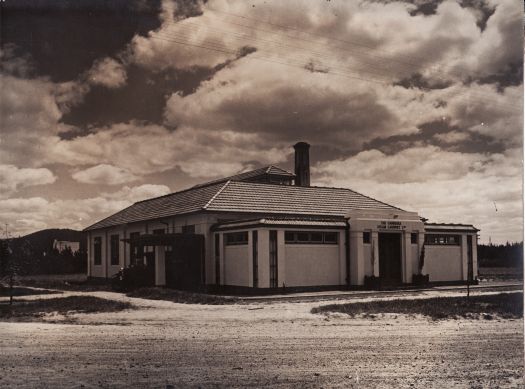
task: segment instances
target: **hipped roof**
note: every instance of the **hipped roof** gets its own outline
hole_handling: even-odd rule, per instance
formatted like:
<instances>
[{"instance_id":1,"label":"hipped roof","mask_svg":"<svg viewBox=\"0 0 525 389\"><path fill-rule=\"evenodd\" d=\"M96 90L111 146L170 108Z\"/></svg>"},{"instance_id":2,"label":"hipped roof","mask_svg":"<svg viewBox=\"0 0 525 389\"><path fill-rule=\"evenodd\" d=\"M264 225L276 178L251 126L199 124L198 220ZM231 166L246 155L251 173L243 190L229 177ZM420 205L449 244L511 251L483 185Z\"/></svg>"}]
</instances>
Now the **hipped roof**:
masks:
<instances>
[{"instance_id":1,"label":"hipped roof","mask_svg":"<svg viewBox=\"0 0 525 389\"><path fill-rule=\"evenodd\" d=\"M357 209L402 210L398 208L345 188L315 187L307 187L259 183L229 180L225 182L213 183L204 186L200 186L163 196L138 202L84 229L92 230L136 222L163 218L202 211L246 213L277 215L294 215L335 216L344 217L349 211Z\"/></svg>"}]
</instances>

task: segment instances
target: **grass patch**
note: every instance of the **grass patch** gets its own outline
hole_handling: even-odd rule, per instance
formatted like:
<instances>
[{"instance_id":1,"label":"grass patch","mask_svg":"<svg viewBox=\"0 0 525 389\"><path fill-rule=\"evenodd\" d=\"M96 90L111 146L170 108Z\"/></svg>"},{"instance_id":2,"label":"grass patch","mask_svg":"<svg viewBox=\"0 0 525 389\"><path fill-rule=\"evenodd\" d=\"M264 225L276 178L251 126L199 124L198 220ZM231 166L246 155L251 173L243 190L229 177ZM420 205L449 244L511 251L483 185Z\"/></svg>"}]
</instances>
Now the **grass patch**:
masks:
<instances>
[{"instance_id":1,"label":"grass patch","mask_svg":"<svg viewBox=\"0 0 525 389\"><path fill-rule=\"evenodd\" d=\"M0 303L0 319L25 319L40 318L48 314L57 313L66 316L73 313L89 313L116 312L131 308L134 306L127 302L123 302L111 300L90 296L69 296L67 297L62 297L46 299L28 300L17 300L11 305L7 303Z\"/></svg>"},{"instance_id":2,"label":"grass patch","mask_svg":"<svg viewBox=\"0 0 525 389\"><path fill-rule=\"evenodd\" d=\"M523 268L511 267L480 267L478 277L480 279L494 280L498 281L511 280L523 280Z\"/></svg>"},{"instance_id":3,"label":"grass patch","mask_svg":"<svg viewBox=\"0 0 525 389\"><path fill-rule=\"evenodd\" d=\"M36 289L27 287L15 286L13 289L13 297L24 296L34 295L51 294L59 294L63 292L53 290L41 289ZM0 285L0 297L10 297L10 291L9 287L7 287Z\"/></svg>"},{"instance_id":4,"label":"grass patch","mask_svg":"<svg viewBox=\"0 0 525 389\"><path fill-rule=\"evenodd\" d=\"M109 281L105 280L87 279L82 280L40 279L24 279L19 281L20 284L24 286L71 291L113 291Z\"/></svg>"},{"instance_id":5,"label":"grass patch","mask_svg":"<svg viewBox=\"0 0 525 389\"><path fill-rule=\"evenodd\" d=\"M178 303L193 304L219 305L234 304L240 302L235 298L211 295L207 294L189 292L185 291L181 291L165 288L148 287L150 288L141 288L127 293L127 296L148 299L169 301Z\"/></svg>"},{"instance_id":6,"label":"grass patch","mask_svg":"<svg viewBox=\"0 0 525 389\"><path fill-rule=\"evenodd\" d=\"M523 318L523 291L515 293L504 293L492 295L471 296L468 301L465 297L441 297L425 299L415 299L405 300L399 299L387 301L377 301L327 305L314 308L310 311L315 314L336 312L347 314L352 317L362 314L369 315L389 313L413 315L420 314L427 316L435 320L459 318L481 318L490 320L496 316L504 318Z\"/></svg>"}]
</instances>

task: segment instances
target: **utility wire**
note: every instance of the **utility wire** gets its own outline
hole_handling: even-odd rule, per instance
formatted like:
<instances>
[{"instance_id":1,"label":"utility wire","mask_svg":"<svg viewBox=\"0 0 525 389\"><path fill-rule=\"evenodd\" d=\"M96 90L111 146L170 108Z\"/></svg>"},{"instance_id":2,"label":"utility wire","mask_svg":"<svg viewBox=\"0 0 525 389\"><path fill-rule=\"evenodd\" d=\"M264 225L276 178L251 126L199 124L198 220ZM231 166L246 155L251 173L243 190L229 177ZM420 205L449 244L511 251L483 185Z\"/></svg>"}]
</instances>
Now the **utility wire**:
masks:
<instances>
[{"instance_id":1,"label":"utility wire","mask_svg":"<svg viewBox=\"0 0 525 389\"><path fill-rule=\"evenodd\" d=\"M219 42L223 45L219 47L217 45L210 47L209 43L207 47L190 42L191 36L185 35L182 33L161 33L157 32L156 34L168 41L171 38L176 38L175 43L191 46L233 54L238 53L238 51L227 50L222 42ZM358 79L365 81L369 80L373 82L380 82L387 86L391 86L391 81L387 82L388 81L367 78L360 75L360 73L353 72L349 74L343 70L337 73L328 69L322 72L324 73L342 75L350 75L351 78ZM493 106L501 106L502 109L507 108L511 109L513 107L508 104L504 104L494 101L492 96L478 94L477 100L485 100L484 102ZM296 61L292 64L297 67L305 68L306 62L304 58L301 59L291 58L291 61ZM471 98L464 99L466 98L461 97L456 99L471 102ZM431 91L431 88L419 88L425 91ZM283 62L273 60L271 62L283 64ZM376 72L375 73L385 77L387 75ZM263 58L258 54L257 59L263 60ZM155 35L150 35L149 38L155 38ZM521 107L515 106L516 109L521 109ZM471 90L469 94L474 95ZM298 60L303 62L297 63ZM389 76L389 80L391 80L391 76ZM309 56L308 59L312 59Z\"/></svg>"},{"instance_id":2,"label":"utility wire","mask_svg":"<svg viewBox=\"0 0 525 389\"><path fill-rule=\"evenodd\" d=\"M488 100L484 101L492 106L502 104L498 102L495 102L492 95L487 95L482 92L478 91L470 91L469 93L474 96L478 95L480 100L484 98ZM184 22L185 27L188 23L186 18L180 22L165 22L165 24L179 24L179 26L181 22ZM221 29L222 31L235 36L240 37L239 33ZM256 38L246 36L245 39L251 39L256 42L258 42ZM299 39L304 40L304 39L287 35L284 36L294 39ZM279 35L272 31L264 30L262 31L268 32L274 35ZM321 55L326 58L325 54L312 52L313 56L314 54ZM306 41L310 43L319 44L319 42L315 42L307 40ZM434 88L420 88L428 91ZM515 108L521 110L522 107L516 105ZM253 27L241 25L247 28L251 28ZM451 79L447 79L445 82L447 83ZM401 68L400 70L404 70L409 71L409 70ZM191 23L194 25L198 25L199 24ZM210 28L209 26L205 26L206 28ZM287 45L290 47L298 47ZM308 49L301 48L300 49L306 50ZM359 59L363 60L363 56ZM375 66L376 70L379 67ZM219 30L216 27L215 30ZM511 106L507 104L506 106ZM370 65L367 66L370 67Z\"/></svg>"}]
</instances>

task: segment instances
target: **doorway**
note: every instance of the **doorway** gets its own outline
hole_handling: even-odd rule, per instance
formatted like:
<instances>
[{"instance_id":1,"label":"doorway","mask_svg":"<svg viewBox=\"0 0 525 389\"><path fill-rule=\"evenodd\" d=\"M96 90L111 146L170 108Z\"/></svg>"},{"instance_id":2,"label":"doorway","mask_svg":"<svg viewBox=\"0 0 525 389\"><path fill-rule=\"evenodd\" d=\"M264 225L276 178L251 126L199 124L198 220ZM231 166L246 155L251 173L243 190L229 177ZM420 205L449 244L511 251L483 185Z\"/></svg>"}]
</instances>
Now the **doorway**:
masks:
<instances>
[{"instance_id":1,"label":"doorway","mask_svg":"<svg viewBox=\"0 0 525 389\"><path fill-rule=\"evenodd\" d=\"M402 283L401 270L401 234L397 233L378 233L379 243L379 274L382 285L393 285Z\"/></svg>"}]
</instances>

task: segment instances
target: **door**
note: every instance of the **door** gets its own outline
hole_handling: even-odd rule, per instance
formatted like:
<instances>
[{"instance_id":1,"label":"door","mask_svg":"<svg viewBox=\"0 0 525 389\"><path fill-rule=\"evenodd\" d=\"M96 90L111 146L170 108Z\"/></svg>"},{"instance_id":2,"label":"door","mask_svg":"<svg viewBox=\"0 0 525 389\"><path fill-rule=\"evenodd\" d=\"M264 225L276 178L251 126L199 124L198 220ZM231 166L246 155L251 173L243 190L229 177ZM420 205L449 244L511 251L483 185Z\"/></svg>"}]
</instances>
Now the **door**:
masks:
<instances>
[{"instance_id":1,"label":"door","mask_svg":"<svg viewBox=\"0 0 525 389\"><path fill-rule=\"evenodd\" d=\"M401 272L401 234L397 233L379 233L379 273L382 285L393 285L402 283Z\"/></svg>"},{"instance_id":2,"label":"door","mask_svg":"<svg viewBox=\"0 0 525 389\"><path fill-rule=\"evenodd\" d=\"M270 288L278 288L278 263L277 240L277 231L271 230L269 233L269 251L270 273Z\"/></svg>"},{"instance_id":3,"label":"door","mask_svg":"<svg viewBox=\"0 0 525 389\"><path fill-rule=\"evenodd\" d=\"M166 285L171 288L186 290L198 290L204 282L203 276L204 244L204 240L202 236L194 235L186 235L177 241L174 245L172 250L169 255L166 255Z\"/></svg>"}]
</instances>

